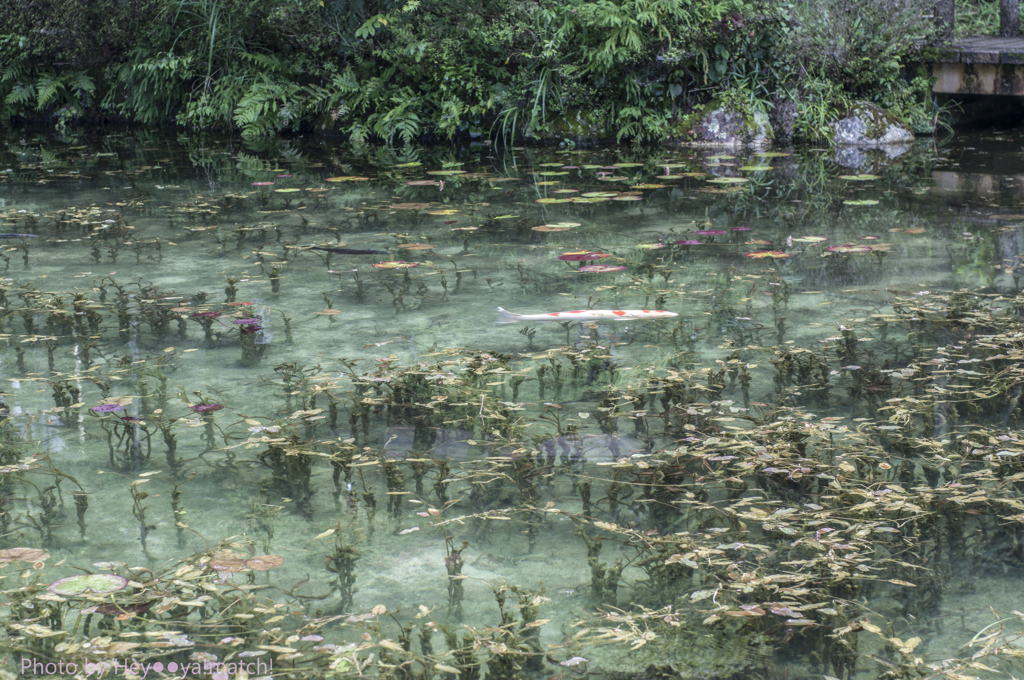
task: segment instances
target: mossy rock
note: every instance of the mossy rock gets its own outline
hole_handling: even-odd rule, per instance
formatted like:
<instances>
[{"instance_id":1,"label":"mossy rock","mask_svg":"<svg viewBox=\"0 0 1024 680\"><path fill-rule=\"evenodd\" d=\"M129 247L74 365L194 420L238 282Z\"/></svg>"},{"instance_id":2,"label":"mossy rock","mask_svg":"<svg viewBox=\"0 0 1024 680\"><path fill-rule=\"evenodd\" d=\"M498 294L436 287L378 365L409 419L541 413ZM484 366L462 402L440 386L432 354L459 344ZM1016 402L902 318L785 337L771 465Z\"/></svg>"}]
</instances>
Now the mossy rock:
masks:
<instances>
[{"instance_id":1,"label":"mossy rock","mask_svg":"<svg viewBox=\"0 0 1024 680\"><path fill-rule=\"evenodd\" d=\"M773 140L774 134L767 114L762 111L744 111L733 109L714 102L705 107L704 112L687 116L670 132L670 141L689 145L715 147L746 147L761 148L769 146Z\"/></svg>"},{"instance_id":2,"label":"mossy rock","mask_svg":"<svg viewBox=\"0 0 1024 680\"><path fill-rule=\"evenodd\" d=\"M905 121L898 116L869 102L859 101L849 107L834 124L834 142L838 145L873 147L892 145L905 145L914 142L914 135Z\"/></svg>"},{"instance_id":3,"label":"mossy rock","mask_svg":"<svg viewBox=\"0 0 1024 680\"><path fill-rule=\"evenodd\" d=\"M551 142L558 142L564 139L571 139L577 142L596 143L611 137L605 125L605 113L599 110L579 110L561 114L549 115L544 122L540 124L543 129L526 129L525 137Z\"/></svg>"}]
</instances>

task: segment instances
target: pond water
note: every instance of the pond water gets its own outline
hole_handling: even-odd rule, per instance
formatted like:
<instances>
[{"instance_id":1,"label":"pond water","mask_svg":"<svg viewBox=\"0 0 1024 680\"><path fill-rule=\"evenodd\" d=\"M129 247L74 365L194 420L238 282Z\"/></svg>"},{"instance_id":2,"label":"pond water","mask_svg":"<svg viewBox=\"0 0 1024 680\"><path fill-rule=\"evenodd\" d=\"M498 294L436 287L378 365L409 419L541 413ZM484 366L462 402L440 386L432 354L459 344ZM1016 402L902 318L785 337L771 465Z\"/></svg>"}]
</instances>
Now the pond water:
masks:
<instances>
[{"instance_id":1,"label":"pond water","mask_svg":"<svg viewBox=\"0 0 1024 680\"><path fill-rule=\"evenodd\" d=\"M186 668L189 663L274 660L274 673L339 677L697 677L876 677L957 658L943 667L959 673L988 640L985 664L998 666L1020 623L1023 536L1019 534L1017 364L1019 261L1024 249L1024 130L1009 130L919 144L896 157L815 149L788 152L604 149L353 150L321 139L279 141L255 149L238 142L118 134L94 138L8 137L0 149L0 334L4 411L0 440L4 669L33 674L23 660L142 660ZM56 579L84 572L120 574L131 584L103 595L46 590Z\"/></svg>"}]
</instances>

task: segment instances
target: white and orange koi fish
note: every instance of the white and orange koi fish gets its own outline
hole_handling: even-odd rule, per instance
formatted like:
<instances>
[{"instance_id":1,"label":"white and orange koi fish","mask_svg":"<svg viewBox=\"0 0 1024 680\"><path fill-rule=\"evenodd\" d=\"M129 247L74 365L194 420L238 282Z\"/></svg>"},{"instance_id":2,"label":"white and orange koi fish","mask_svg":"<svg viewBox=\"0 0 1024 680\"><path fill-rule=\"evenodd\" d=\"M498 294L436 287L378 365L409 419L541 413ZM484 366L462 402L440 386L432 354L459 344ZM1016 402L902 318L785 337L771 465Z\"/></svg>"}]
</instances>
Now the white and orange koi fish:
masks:
<instances>
[{"instance_id":1,"label":"white and orange koi fish","mask_svg":"<svg viewBox=\"0 0 1024 680\"><path fill-rule=\"evenodd\" d=\"M610 320L646 320L661 319L677 317L677 313L659 310L586 310L554 312L539 314L517 314L498 307L501 317L496 323L500 324L522 322L559 321L587 321Z\"/></svg>"}]
</instances>

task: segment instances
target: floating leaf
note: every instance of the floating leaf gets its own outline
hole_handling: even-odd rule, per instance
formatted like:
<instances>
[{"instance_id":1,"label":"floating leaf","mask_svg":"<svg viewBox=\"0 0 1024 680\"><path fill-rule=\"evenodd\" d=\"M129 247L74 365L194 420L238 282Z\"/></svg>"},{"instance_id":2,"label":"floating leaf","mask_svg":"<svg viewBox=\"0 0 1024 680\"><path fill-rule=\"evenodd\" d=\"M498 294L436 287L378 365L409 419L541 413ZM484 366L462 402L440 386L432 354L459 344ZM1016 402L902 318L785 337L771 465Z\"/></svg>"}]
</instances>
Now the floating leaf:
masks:
<instances>
[{"instance_id":1,"label":"floating leaf","mask_svg":"<svg viewBox=\"0 0 1024 680\"><path fill-rule=\"evenodd\" d=\"M399 210L421 210L429 208L433 205L429 203L416 203L402 203L392 204L388 206L390 209Z\"/></svg>"}]
</instances>

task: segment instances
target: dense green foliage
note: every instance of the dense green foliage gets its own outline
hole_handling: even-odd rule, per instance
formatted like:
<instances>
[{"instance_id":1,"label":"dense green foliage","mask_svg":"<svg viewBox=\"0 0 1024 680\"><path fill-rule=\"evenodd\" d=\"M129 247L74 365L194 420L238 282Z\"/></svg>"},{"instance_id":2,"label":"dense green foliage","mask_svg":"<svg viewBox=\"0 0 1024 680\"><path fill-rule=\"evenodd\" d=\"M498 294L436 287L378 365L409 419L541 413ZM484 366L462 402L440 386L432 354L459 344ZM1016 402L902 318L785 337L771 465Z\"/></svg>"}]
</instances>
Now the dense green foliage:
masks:
<instances>
[{"instance_id":1,"label":"dense green foliage","mask_svg":"<svg viewBox=\"0 0 1024 680\"><path fill-rule=\"evenodd\" d=\"M908 84L903 76L913 50L931 31L925 0L872 0L860 3L826 0L809 5L787 0L484 0L452 4L437 0L47 0L0 0L0 120L7 122L44 119L60 128L81 121L125 121L148 125L173 123L193 129L235 128L248 138L299 129L333 129L358 142L372 140L397 143L468 136L653 140L683 134L693 113L718 97L757 111L796 110L779 133L812 139L826 134L828 123L850 98L871 98L907 117L928 120L927 83Z\"/></svg>"}]
</instances>

